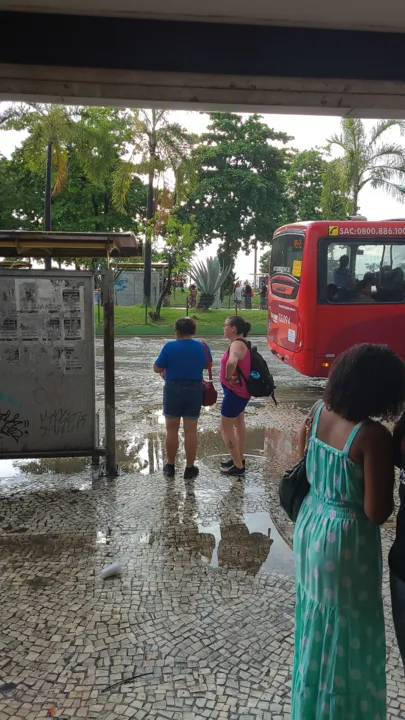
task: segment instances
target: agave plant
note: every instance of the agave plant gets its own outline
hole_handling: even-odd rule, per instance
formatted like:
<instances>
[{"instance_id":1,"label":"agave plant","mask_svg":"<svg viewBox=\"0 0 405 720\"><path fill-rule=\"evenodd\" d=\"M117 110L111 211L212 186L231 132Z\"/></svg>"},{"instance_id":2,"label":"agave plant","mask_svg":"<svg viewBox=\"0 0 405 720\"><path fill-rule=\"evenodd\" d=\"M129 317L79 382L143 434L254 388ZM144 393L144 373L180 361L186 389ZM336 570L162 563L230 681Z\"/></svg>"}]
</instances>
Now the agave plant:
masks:
<instances>
[{"instance_id":1,"label":"agave plant","mask_svg":"<svg viewBox=\"0 0 405 720\"><path fill-rule=\"evenodd\" d=\"M199 297L198 308L204 310L208 310L214 302L216 294L227 278L232 268L231 264L222 268L218 259L209 257L205 262L201 261L196 261L191 267L191 277L196 284L200 293Z\"/></svg>"}]
</instances>

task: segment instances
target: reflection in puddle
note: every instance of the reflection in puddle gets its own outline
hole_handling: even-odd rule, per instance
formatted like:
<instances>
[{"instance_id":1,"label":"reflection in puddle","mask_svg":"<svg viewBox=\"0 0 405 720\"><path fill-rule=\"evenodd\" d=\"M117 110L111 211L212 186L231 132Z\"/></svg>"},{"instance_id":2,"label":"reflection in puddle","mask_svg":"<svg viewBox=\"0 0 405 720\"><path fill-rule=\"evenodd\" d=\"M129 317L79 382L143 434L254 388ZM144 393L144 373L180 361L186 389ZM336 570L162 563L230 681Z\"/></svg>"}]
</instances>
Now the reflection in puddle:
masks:
<instances>
[{"instance_id":1,"label":"reflection in puddle","mask_svg":"<svg viewBox=\"0 0 405 720\"><path fill-rule=\"evenodd\" d=\"M218 488L216 506L204 491L196 493L194 484L190 482L184 492L177 490L173 483L167 484L162 527L157 533L151 533L152 543L159 542L164 552L168 552L175 558L178 553L186 553L195 557L214 568L241 571L254 576L261 570L268 572L273 571L292 576L294 572L293 553L279 534L267 511L251 512L247 507L250 495L245 495L243 484L233 484L228 492L222 494ZM262 504L266 504L264 487L257 486L253 489Z\"/></svg>"},{"instance_id":2,"label":"reflection in puddle","mask_svg":"<svg viewBox=\"0 0 405 720\"><path fill-rule=\"evenodd\" d=\"M148 475L162 470L164 465L164 436L156 433L151 433L145 436L135 435L128 443L122 442L118 444L117 458L121 471L126 472L137 472L143 475Z\"/></svg>"},{"instance_id":3,"label":"reflection in puddle","mask_svg":"<svg viewBox=\"0 0 405 720\"><path fill-rule=\"evenodd\" d=\"M258 512L243 514L243 522L235 523L215 523L209 526L204 525L199 527L204 534L210 534L216 543L209 561L210 566L244 571L248 574L255 575L261 570L268 572L274 571L293 576L294 570L293 554L279 534L267 512Z\"/></svg>"},{"instance_id":4,"label":"reflection in puddle","mask_svg":"<svg viewBox=\"0 0 405 720\"><path fill-rule=\"evenodd\" d=\"M296 463L298 459L297 455L298 451L298 434L299 426L281 429L269 426L266 430L264 444L264 455L271 461L277 457L277 463L283 465L285 469L291 467Z\"/></svg>"},{"instance_id":5,"label":"reflection in puddle","mask_svg":"<svg viewBox=\"0 0 405 720\"><path fill-rule=\"evenodd\" d=\"M150 540L151 536L150 533L142 533L139 538L139 544L143 545L150 544Z\"/></svg>"},{"instance_id":6,"label":"reflection in puddle","mask_svg":"<svg viewBox=\"0 0 405 720\"><path fill-rule=\"evenodd\" d=\"M96 544L105 545L107 542L107 536L105 532L101 531L97 531L96 536Z\"/></svg>"},{"instance_id":7,"label":"reflection in puddle","mask_svg":"<svg viewBox=\"0 0 405 720\"><path fill-rule=\"evenodd\" d=\"M303 415L298 408L273 409L270 421L276 426L266 427L260 424L255 427L248 427L246 439L246 455L276 458L279 463L283 462L285 467L291 466L295 461L295 449L297 445L297 432ZM147 432L136 422L131 439L117 440L117 460L121 471L125 473L136 473L147 475L162 471L165 461L165 440L164 429L161 424L164 420L160 409L155 411L156 430ZM74 476L79 480L80 476L87 475L84 479L88 482L91 469L91 458L56 458L46 459L0 460L0 487L4 484L4 480L18 477L18 484L25 485L28 476L39 476L54 475ZM219 427L213 429L203 428L199 429L199 441L197 459L202 468L205 466L211 470L216 470L219 463L219 457L225 453ZM180 430L179 465L184 462L183 436Z\"/></svg>"},{"instance_id":8,"label":"reflection in puddle","mask_svg":"<svg viewBox=\"0 0 405 720\"><path fill-rule=\"evenodd\" d=\"M2 478L8 478L18 476L22 479L23 475L35 475L40 476L53 473L68 475L81 473L87 469L91 463L90 458L61 458L31 459L30 458L17 460L0 460L0 484Z\"/></svg>"}]
</instances>

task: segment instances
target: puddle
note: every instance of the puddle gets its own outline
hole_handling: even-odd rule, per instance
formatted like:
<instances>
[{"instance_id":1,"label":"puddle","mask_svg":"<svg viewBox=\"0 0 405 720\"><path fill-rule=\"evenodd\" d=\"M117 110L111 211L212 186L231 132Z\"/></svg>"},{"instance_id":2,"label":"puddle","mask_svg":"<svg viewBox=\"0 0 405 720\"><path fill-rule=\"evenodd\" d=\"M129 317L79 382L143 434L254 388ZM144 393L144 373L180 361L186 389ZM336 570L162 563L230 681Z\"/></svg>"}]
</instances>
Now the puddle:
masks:
<instances>
[{"instance_id":1,"label":"puddle","mask_svg":"<svg viewBox=\"0 0 405 720\"><path fill-rule=\"evenodd\" d=\"M273 358L268 350L265 338L256 338L255 343L268 362L275 379L279 403L277 407L266 399L252 399L247 414L246 456L247 460L246 479L241 483L222 476L219 471L220 460L225 454L219 426L219 405L203 410L200 424L197 460L201 472L194 486L185 488L182 473L185 461L181 436L178 460L179 470L173 483L166 483L161 475L165 460L165 429L161 406L163 385L161 379L152 373L152 365L164 341L159 338L119 338L116 342L117 459L121 473L116 482L100 479L89 458L0 460L0 531L9 537L10 548L28 537L39 553L57 552L64 546L56 534L61 532L70 548L74 534L86 536L79 543L88 542L99 552L110 551L114 534L119 547L121 537L148 552L148 546L159 553L169 553L177 562L177 553L183 552L219 572L224 568L252 575L273 571L293 576L293 555L278 533L269 513L274 501L274 491L282 473L296 461L297 434L304 413L319 397L325 381L306 379ZM97 342L96 388L98 409L102 410L103 394L102 344ZM225 347L223 338L210 339L216 370ZM49 547L44 547L34 538L41 533L49 537Z\"/></svg>"},{"instance_id":2,"label":"puddle","mask_svg":"<svg viewBox=\"0 0 405 720\"><path fill-rule=\"evenodd\" d=\"M294 573L294 565L293 554L273 524L268 512L256 512L254 513L245 513L240 522L226 523L215 523L209 526L199 525L200 532L211 537L214 546L210 555L203 553L211 567L241 570L251 575L255 575L260 571L271 572L275 571L292 577ZM209 544L206 538L205 545Z\"/></svg>"},{"instance_id":3,"label":"puddle","mask_svg":"<svg viewBox=\"0 0 405 720\"><path fill-rule=\"evenodd\" d=\"M164 420L161 407L163 385L161 379L152 372L152 364L165 340L158 338L117 338L115 345L116 357L117 457L121 472L149 475L162 470L164 463ZM288 443L294 444L295 440L281 437L298 429L300 420L297 415L311 406L319 396L324 385L323 380L305 378L273 357L267 347L266 338L254 338L254 342L267 360L277 386L277 397L280 404L276 407L266 399L252 399L247 414L247 454L269 456L282 449L288 456ZM69 458L65 459L48 459L0 460L0 491L9 491L12 484L18 490L31 487L33 475L52 486L49 478L53 477L56 483L58 475L63 482L72 480L76 487L89 487L93 478L90 459ZM206 457L224 452L219 429L219 405L203 409L199 429L199 444L197 460L203 465ZM102 343L97 341L96 387L97 407L101 412L100 421L103 426L103 380ZM214 376L225 346L224 338L211 338L210 343L214 360ZM274 429L266 427L269 417L274 423ZM181 447L179 462L184 460Z\"/></svg>"},{"instance_id":4,"label":"puddle","mask_svg":"<svg viewBox=\"0 0 405 720\"><path fill-rule=\"evenodd\" d=\"M93 470L90 458L0 460L0 490L4 491L13 487L17 490L27 489L34 479L51 488L59 475L79 490L91 487L91 481L97 477L97 469ZM255 465L254 457L276 458L287 467L294 463L298 429L302 420L302 413L296 408L290 408L273 415L272 420L277 426L248 426L246 436L246 455L251 456ZM162 471L165 463L165 438L164 427L160 426L157 432L143 432L138 426L130 439L117 441L117 459L121 473L134 473L142 475L151 475ZM198 441L197 462L202 469L218 470L220 459L226 454L218 425L215 429L200 428ZM184 462L184 450L182 440L182 431L180 431L179 466ZM161 415L155 412L156 419L160 420ZM254 418L247 421L254 423Z\"/></svg>"},{"instance_id":5,"label":"puddle","mask_svg":"<svg viewBox=\"0 0 405 720\"><path fill-rule=\"evenodd\" d=\"M244 482L239 481L232 483L226 478L212 476L201 478L181 489L173 483L167 484L164 500L163 516L159 530L151 535L150 544L158 543L164 556L168 553L174 560L182 554L193 556L200 562L213 568L240 571L253 576L261 572L277 572L292 577L294 573L293 553L280 535L269 514L265 479L252 472ZM261 459L262 470L265 461Z\"/></svg>"}]
</instances>

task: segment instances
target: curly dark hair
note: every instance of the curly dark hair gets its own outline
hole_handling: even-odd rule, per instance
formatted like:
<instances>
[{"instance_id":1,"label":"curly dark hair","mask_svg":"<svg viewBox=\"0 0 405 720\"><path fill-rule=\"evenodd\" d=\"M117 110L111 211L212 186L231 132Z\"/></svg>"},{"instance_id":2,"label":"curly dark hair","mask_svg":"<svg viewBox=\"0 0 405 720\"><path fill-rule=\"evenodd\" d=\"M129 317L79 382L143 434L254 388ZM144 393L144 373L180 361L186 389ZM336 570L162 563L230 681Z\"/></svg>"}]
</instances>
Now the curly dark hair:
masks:
<instances>
[{"instance_id":1,"label":"curly dark hair","mask_svg":"<svg viewBox=\"0 0 405 720\"><path fill-rule=\"evenodd\" d=\"M324 400L327 408L349 421L357 423L371 418L392 419L397 417L405 401L405 366L402 360L387 346L378 344L364 343L352 347L340 355L333 365L324 394Z\"/></svg>"},{"instance_id":2,"label":"curly dark hair","mask_svg":"<svg viewBox=\"0 0 405 720\"><path fill-rule=\"evenodd\" d=\"M182 317L177 320L175 324L175 329L178 334L183 335L194 335L196 331L196 322L192 319L188 317Z\"/></svg>"}]
</instances>

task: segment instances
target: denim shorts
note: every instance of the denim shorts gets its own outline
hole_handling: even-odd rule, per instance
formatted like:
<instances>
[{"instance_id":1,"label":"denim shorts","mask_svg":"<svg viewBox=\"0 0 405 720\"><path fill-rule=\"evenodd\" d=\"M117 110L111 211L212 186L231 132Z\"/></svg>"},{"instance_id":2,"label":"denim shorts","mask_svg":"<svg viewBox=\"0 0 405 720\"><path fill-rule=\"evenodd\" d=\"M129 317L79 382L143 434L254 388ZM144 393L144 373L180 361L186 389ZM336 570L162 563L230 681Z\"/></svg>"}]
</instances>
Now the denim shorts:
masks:
<instances>
[{"instance_id":1,"label":"denim shorts","mask_svg":"<svg viewBox=\"0 0 405 720\"><path fill-rule=\"evenodd\" d=\"M231 390L226 386L222 384L224 395L221 407L221 415L228 418L235 418L239 416L245 409L249 401L249 398L245 398L238 395Z\"/></svg>"},{"instance_id":2,"label":"denim shorts","mask_svg":"<svg viewBox=\"0 0 405 720\"><path fill-rule=\"evenodd\" d=\"M190 380L178 381L165 381L163 396L163 410L165 418L176 418L197 419L199 418L203 397L203 390L202 381L194 381Z\"/></svg>"}]
</instances>

